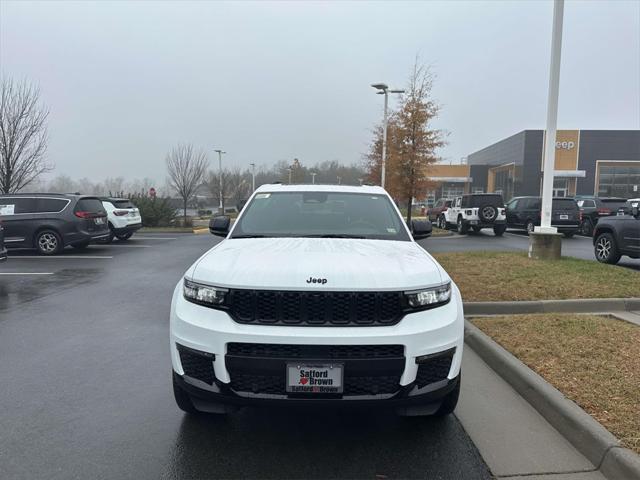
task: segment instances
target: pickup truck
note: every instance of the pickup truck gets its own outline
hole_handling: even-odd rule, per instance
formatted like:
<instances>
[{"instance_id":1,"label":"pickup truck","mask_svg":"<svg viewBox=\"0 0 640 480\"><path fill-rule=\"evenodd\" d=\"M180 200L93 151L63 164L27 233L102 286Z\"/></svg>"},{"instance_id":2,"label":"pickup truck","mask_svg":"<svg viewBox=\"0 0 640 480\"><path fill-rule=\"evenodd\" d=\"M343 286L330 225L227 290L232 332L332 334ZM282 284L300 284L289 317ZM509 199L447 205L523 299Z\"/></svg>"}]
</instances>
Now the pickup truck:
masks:
<instances>
[{"instance_id":1,"label":"pickup truck","mask_svg":"<svg viewBox=\"0 0 640 480\"><path fill-rule=\"evenodd\" d=\"M492 228L496 236L502 236L506 229L506 212L503 197L499 194L468 194L456 198L446 213L446 219L447 227L454 226L459 234L467 234L470 227L475 233L479 232L484 228Z\"/></svg>"}]
</instances>

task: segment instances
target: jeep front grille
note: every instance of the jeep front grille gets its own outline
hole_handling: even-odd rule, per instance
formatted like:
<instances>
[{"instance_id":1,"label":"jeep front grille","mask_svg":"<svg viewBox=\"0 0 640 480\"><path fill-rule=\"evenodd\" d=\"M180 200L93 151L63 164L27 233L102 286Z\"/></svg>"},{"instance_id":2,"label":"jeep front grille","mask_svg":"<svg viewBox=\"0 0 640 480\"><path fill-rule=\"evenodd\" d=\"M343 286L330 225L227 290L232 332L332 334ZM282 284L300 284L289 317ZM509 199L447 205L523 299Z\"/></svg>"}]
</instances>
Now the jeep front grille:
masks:
<instances>
[{"instance_id":1,"label":"jeep front grille","mask_svg":"<svg viewBox=\"0 0 640 480\"><path fill-rule=\"evenodd\" d=\"M228 293L225 305L233 319L239 323L250 324L303 326L376 326L393 325L399 322L403 316L403 294L399 292L324 292L302 291L276 291L232 289Z\"/></svg>"}]
</instances>

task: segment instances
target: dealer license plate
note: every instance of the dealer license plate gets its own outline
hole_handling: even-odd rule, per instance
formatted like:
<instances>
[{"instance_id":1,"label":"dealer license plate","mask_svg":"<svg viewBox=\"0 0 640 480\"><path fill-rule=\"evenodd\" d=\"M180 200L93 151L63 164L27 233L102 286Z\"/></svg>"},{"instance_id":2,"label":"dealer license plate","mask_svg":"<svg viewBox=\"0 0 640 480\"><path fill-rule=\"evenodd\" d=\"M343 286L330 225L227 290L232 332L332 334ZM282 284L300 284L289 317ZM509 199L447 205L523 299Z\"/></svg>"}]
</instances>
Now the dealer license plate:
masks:
<instances>
[{"instance_id":1,"label":"dealer license plate","mask_svg":"<svg viewBox=\"0 0 640 480\"><path fill-rule=\"evenodd\" d=\"M562 215L562 213L560 216L560 220L568 220L569 216L567 215Z\"/></svg>"},{"instance_id":2,"label":"dealer license plate","mask_svg":"<svg viewBox=\"0 0 640 480\"><path fill-rule=\"evenodd\" d=\"M314 394L339 393L343 392L343 364L315 364L287 363L286 391L290 393L310 393Z\"/></svg>"}]
</instances>

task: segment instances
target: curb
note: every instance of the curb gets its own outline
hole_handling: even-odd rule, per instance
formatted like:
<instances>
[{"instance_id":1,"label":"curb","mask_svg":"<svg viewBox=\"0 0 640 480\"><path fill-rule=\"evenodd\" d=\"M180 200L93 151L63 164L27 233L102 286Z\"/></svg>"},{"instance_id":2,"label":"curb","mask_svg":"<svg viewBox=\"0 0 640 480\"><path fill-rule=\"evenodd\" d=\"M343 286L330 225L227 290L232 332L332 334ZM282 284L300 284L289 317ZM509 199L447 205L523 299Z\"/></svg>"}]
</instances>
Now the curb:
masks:
<instances>
[{"instance_id":1,"label":"curb","mask_svg":"<svg viewBox=\"0 0 640 480\"><path fill-rule=\"evenodd\" d=\"M208 227L204 227L202 228L193 228L193 234L199 235L200 234L210 233Z\"/></svg>"},{"instance_id":2,"label":"curb","mask_svg":"<svg viewBox=\"0 0 640 480\"><path fill-rule=\"evenodd\" d=\"M640 310L640 298L610 298L594 299L591 298L587 299L553 300L521 301L489 302L464 302L464 311L466 316L483 315L520 314L549 313L585 313L619 311L629 311Z\"/></svg>"},{"instance_id":3,"label":"curb","mask_svg":"<svg viewBox=\"0 0 640 480\"><path fill-rule=\"evenodd\" d=\"M632 451L621 446L617 438L592 417L523 363L468 321L465 321L465 342L497 373L506 381L607 478L614 480L627 480L640 477L640 457Z\"/></svg>"}]
</instances>

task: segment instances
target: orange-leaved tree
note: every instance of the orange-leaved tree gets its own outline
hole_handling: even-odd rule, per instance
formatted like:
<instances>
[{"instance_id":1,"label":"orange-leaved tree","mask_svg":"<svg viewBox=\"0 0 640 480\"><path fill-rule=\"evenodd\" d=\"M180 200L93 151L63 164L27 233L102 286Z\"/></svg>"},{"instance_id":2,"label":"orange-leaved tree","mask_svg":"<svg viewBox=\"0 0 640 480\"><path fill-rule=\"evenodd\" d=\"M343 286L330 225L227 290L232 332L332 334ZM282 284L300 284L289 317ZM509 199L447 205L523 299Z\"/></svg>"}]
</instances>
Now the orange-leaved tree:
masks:
<instances>
[{"instance_id":1,"label":"orange-leaved tree","mask_svg":"<svg viewBox=\"0 0 640 480\"><path fill-rule=\"evenodd\" d=\"M386 178L385 187L397 202L407 202L408 220L411 221L411 207L413 198L424 194L433 183L429 179L429 167L439 159L435 151L446 144L442 130L432 128L432 122L439 112L439 107L432 97L433 76L429 68L423 66L416 62L398 109L390 113L387 132ZM369 181L380 183L382 148L382 126L374 128L374 139L365 158Z\"/></svg>"}]
</instances>

